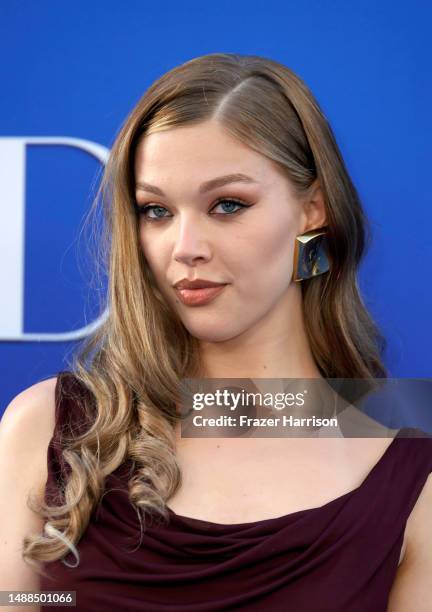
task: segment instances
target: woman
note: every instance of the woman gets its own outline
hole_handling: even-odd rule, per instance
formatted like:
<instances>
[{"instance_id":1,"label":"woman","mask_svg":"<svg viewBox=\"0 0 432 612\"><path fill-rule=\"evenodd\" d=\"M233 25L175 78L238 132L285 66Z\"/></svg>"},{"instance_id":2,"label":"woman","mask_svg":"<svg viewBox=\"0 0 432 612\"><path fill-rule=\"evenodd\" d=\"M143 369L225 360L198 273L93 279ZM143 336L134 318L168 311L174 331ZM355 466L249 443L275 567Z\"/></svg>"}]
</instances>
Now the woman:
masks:
<instances>
[{"instance_id":1,"label":"woman","mask_svg":"<svg viewBox=\"0 0 432 612\"><path fill-rule=\"evenodd\" d=\"M108 267L108 317L76 357L72 370L23 392L8 408L4 428L3 456L31 425L41 421L41 405L51 407L37 437L40 458L49 440L45 503L38 511L43 523L22 523L14 531L24 536L23 558L34 574L17 565L27 589L43 561L40 590L76 591L78 610L207 610L384 611L431 610L432 598L426 586L432 569L432 534L428 519L431 500L432 442L429 437L402 439L418 431L400 430L388 441L384 425L378 438L182 438L179 389L184 378L286 379L386 378L381 356L384 343L359 294L355 275L366 245L366 218L326 119L305 84L285 66L266 58L214 53L190 61L165 74L149 88L128 117L114 143L100 191L105 209L106 233L103 245ZM4 533L16 523L4 516Z\"/></svg>"}]
</instances>

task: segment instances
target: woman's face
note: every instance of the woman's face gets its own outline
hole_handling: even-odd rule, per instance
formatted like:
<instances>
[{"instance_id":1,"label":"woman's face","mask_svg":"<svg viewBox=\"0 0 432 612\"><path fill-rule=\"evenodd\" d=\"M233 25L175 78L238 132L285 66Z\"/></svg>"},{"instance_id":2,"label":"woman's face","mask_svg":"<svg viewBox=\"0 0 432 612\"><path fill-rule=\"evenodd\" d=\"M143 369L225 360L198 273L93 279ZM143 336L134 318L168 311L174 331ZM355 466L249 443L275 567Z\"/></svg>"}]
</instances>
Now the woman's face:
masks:
<instances>
[{"instance_id":1,"label":"woman's face","mask_svg":"<svg viewBox=\"0 0 432 612\"><path fill-rule=\"evenodd\" d=\"M228 340L271 318L276 308L289 307L289 294L300 289L292 280L295 236L306 229L307 217L304 207L295 197L288 181L274 163L234 138L217 121L207 121L198 125L175 128L145 136L138 145L135 161L136 199L138 206L155 206L139 215L140 244L161 293L176 312L189 332L199 339L211 342ZM208 303L199 305L184 305L173 285L182 279L203 279L226 284L220 293Z\"/></svg>"}]
</instances>

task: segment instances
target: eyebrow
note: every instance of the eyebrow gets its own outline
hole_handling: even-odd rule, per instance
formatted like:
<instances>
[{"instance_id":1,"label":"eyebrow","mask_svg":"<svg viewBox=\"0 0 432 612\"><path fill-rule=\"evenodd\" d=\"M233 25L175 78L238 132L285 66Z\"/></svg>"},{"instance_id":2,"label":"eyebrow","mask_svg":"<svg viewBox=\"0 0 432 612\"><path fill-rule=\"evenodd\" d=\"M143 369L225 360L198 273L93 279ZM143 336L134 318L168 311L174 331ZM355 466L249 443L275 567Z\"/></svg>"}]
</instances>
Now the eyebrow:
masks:
<instances>
[{"instance_id":1,"label":"eyebrow","mask_svg":"<svg viewBox=\"0 0 432 612\"><path fill-rule=\"evenodd\" d=\"M243 183L257 183L257 181L250 177L242 173L235 173L232 174L221 176L207 181L201 184L199 188L199 193L202 194L223 186L230 183L240 182ZM143 190L157 195L164 196L164 192L159 188L143 181L136 182L136 190Z\"/></svg>"}]
</instances>

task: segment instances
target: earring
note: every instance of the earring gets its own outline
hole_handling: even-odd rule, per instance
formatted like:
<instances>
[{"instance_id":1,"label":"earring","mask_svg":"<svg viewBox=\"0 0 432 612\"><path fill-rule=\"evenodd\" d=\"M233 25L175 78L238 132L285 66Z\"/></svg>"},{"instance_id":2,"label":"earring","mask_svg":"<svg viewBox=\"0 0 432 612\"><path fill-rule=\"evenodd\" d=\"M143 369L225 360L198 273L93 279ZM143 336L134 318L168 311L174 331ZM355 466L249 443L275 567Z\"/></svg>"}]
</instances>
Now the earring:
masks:
<instances>
[{"instance_id":1,"label":"earring","mask_svg":"<svg viewBox=\"0 0 432 612\"><path fill-rule=\"evenodd\" d=\"M326 272L330 269L328 250L327 231L320 228L315 230L311 230L297 236L295 240L293 275L293 280L297 282L308 279Z\"/></svg>"}]
</instances>

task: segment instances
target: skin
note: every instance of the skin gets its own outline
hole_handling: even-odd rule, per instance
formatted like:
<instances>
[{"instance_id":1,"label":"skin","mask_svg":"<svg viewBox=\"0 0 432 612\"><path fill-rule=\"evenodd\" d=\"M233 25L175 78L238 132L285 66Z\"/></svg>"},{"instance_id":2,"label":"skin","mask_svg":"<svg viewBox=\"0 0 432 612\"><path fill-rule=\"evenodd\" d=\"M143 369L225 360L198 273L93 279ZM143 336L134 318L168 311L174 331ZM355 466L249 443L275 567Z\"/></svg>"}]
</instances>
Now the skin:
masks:
<instances>
[{"instance_id":1,"label":"skin","mask_svg":"<svg viewBox=\"0 0 432 612\"><path fill-rule=\"evenodd\" d=\"M214 120L197 125L177 128L145 136L138 145L135 161L135 181L150 183L163 191L163 195L136 188L137 205L153 204L164 208L147 214L164 218L151 223L140 214L140 244L160 290L190 333L199 339L205 375L210 378L322 378L311 353L304 325L300 285L292 280L295 235L326 225L325 205L319 184L315 182L306 197L298 198L287 178L274 163L237 140ZM392 441L387 437L331 439L199 438L181 439L178 432L178 457L184 479L181 487L170 500L170 507L179 514L216 522L229 523L256 521L322 505L359 486ZM427 556L423 570L417 562L422 539L431 542L432 531L421 519L430 505L432 485L428 482L408 523L401 559L408 540L408 561L403 563L394 584L391 605L392 612L402 611L406 599L417 600L418 589L427 591L432 555ZM204 306L190 307L180 302L172 285L183 278L202 278L230 284L215 300ZM198 192L202 182L233 173L243 173L254 179L254 183L231 183L203 194ZM217 204L219 198L238 198L251 208ZM431 609L417 602L417 610Z\"/></svg>"},{"instance_id":2,"label":"skin","mask_svg":"<svg viewBox=\"0 0 432 612\"><path fill-rule=\"evenodd\" d=\"M138 206L157 205L164 209L140 215L140 243L159 289L167 301L178 314L189 332L200 340L201 356L205 374L208 378L322 378L311 354L302 316L301 287L292 280L295 235L325 225L326 218L324 202L319 185L315 184L306 198L299 200L286 177L272 161L235 139L217 122L209 121L198 125L177 128L145 136L138 145L135 158L136 198ZM197 486L208 480L208 475L198 473L202 461L195 460L198 456L213 467L214 478L225 485L220 500L219 513L235 489L242 491L247 480L243 470L237 470L228 481L226 473L240 455L251 465L260 462L263 479L272 487L268 474L270 456L279 458L283 447L284 456L298 455L307 439L292 439L288 455L286 439L182 438L177 428L178 455L187 478ZM182 304L172 286L175 282L185 278L200 278L229 283L221 295L205 306L193 307ZM235 173L242 173L252 178L254 183L234 182L204 194L199 193L199 186L206 181ZM220 206L219 198L237 198L251 207L229 214L240 207ZM137 186L144 183L157 186L165 195L157 195ZM194 496L184 485L181 493L183 501ZM246 498L250 500L257 483L251 483ZM310 459L317 456L318 449L307 452ZM218 507L214 498L206 509ZM267 462L262 462L261 453L267 453ZM154 222L147 217L164 217Z\"/></svg>"},{"instance_id":3,"label":"skin","mask_svg":"<svg viewBox=\"0 0 432 612\"><path fill-rule=\"evenodd\" d=\"M212 378L233 377L260 377L277 378L300 377L321 377L310 350L302 315L301 287L292 280L295 235L326 224L324 199L317 183L303 201L295 197L291 184L274 163L237 140L214 120L199 125L177 128L147 136L138 146L135 162L136 181L157 185L165 194L165 198L137 188L136 197L138 205L156 204L168 210L146 213L151 216L166 216L162 220L150 221L140 215L140 236L141 246L161 291L191 334L200 339L203 364L207 376ZM200 278L229 283L220 296L205 306L191 307L180 302L171 284L183 278ZM200 195L197 188L206 180L234 173L245 173L257 182L249 184L236 182ZM237 198L251 205L249 209L217 204L216 200L223 197Z\"/></svg>"},{"instance_id":4,"label":"skin","mask_svg":"<svg viewBox=\"0 0 432 612\"><path fill-rule=\"evenodd\" d=\"M147 135L138 145L135 158L136 202L143 212L139 217L139 232L141 247L160 291L190 333L199 339L204 376L210 378L299 378L322 378L311 352L302 314L302 296L300 284L292 281L295 237L303 232L326 225L325 201L317 181L299 198L287 176L275 163L236 139L218 121L209 121L196 125L176 128ZM181 302L172 284L183 278L202 278L229 284L218 297L206 305L190 306ZM234 173L246 175L252 180L231 182L201 193L200 186L213 179ZM259 445L275 448L286 441L273 438L267 441L255 438L248 441L253 450ZM238 452L238 439L224 439L228 460ZM210 453L216 441L194 439L189 446L205 444L200 453ZM245 204L247 208L228 203L226 198L233 198ZM296 439L291 446L300 448L306 440ZM317 448L334 445L323 440Z\"/></svg>"}]
</instances>

